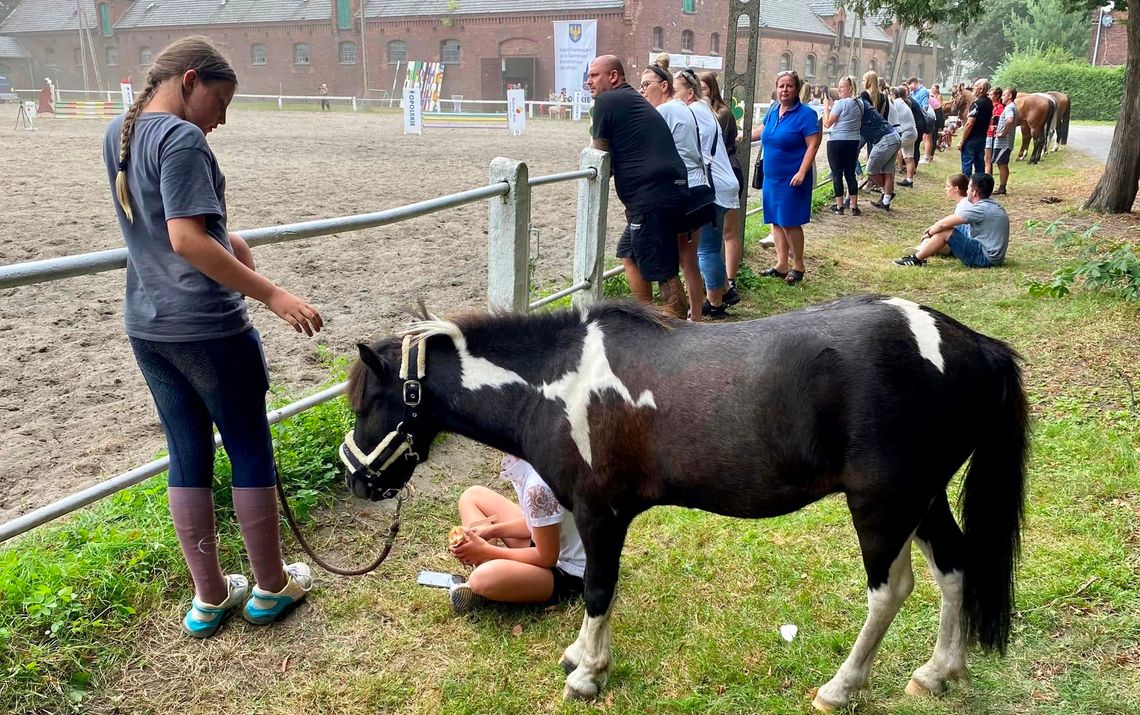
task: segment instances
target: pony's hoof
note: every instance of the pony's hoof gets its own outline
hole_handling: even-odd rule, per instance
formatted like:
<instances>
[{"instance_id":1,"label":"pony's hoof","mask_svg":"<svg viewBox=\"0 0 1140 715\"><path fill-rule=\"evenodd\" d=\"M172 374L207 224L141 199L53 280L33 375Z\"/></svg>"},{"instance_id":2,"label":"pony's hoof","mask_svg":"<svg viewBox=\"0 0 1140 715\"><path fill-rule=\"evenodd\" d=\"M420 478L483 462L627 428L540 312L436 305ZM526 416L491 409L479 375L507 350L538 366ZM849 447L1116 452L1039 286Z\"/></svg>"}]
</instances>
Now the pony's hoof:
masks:
<instances>
[{"instance_id":1,"label":"pony's hoof","mask_svg":"<svg viewBox=\"0 0 1140 715\"><path fill-rule=\"evenodd\" d=\"M592 678L575 670L568 675L563 694L565 700L573 700L586 701L595 699L599 693L600 687L598 683Z\"/></svg>"},{"instance_id":2,"label":"pony's hoof","mask_svg":"<svg viewBox=\"0 0 1140 715\"><path fill-rule=\"evenodd\" d=\"M817 711L824 713L832 713L839 707L824 700L817 694L812 701L812 707Z\"/></svg>"},{"instance_id":3,"label":"pony's hoof","mask_svg":"<svg viewBox=\"0 0 1140 715\"><path fill-rule=\"evenodd\" d=\"M926 696L930 696L935 694L932 690L923 685L912 677L909 681L905 689L906 694L919 697Z\"/></svg>"}]
</instances>

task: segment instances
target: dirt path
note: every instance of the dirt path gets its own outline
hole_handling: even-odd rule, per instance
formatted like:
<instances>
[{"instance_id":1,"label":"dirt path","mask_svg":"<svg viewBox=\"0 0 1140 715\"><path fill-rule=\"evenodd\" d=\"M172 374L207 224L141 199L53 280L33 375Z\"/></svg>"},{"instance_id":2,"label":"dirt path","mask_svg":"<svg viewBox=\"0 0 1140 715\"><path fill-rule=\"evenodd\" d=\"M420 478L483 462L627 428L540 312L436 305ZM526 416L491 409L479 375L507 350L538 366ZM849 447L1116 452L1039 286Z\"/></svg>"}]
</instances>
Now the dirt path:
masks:
<instances>
[{"instance_id":1,"label":"dirt path","mask_svg":"<svg viewBox=\"0 0 1140 715\"><path fill-rule=\"evenodd\" d=\"M149 460L165 445L149 398L122 331L122 271L0 291L0 522ZM381 210L486 184L492 157L506 156L528 162L532 176L576 169L587 135L586 124L550 121L533 122L523 138L488 130L439 130L420 136L404 136L396 115L282 113L239 110L210 138L226 176L232 230ZM354 342L394 331L405 319L402 309L423 296L437 313L485 305L487 204L480 203L381 228L255 249L260 271L319 307L327 326L318 339L300 338L260 305L251 305L251 315L263 338L273 383L293 395L326 381L325 356L352 353ZM0 244L0 265L117 247L122 244L101 159L102 121L49 119L37 132L6 132L4 190L5 239ZM532 221L542 240L536 274L543 285L561 287L570 280L576 183L561 183L535 189ZM620 226L620 203L611 199L611 225Z\"/></svg>"}]
</instances>

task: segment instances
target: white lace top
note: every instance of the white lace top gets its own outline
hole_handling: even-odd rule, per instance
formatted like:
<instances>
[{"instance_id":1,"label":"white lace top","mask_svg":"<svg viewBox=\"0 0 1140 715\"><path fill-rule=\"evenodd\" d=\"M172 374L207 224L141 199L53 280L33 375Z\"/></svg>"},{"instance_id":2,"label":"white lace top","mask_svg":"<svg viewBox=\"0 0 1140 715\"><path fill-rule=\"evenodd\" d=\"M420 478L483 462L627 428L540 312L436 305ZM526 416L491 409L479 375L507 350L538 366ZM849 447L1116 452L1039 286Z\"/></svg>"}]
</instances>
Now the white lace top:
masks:
<instances>
[{"instance_id":1,"label":"white lace top","mask_svg":"<svg viewBox=\"0 0 1140 715\"><path fill-rule=\"evenodd\" d=\"M564 509L548 486L529 463L509 455L502 460L502 470L500 477L510 482L515 488L524 517L529 528L544 527L558 524L560 548L557 567L571 575L583 577L586 560L584 548L571 512Z\"/></svg>"}]
</instances>

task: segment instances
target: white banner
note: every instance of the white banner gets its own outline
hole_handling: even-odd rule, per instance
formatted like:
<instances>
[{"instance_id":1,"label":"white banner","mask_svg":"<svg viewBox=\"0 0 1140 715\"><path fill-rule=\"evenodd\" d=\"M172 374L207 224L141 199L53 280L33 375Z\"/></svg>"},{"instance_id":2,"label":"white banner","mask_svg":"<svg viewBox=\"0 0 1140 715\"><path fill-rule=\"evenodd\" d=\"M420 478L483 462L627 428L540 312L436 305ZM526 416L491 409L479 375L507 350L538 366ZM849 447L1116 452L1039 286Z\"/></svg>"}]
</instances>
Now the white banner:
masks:
<instances>
[{"instance_id":1,"label":"white banner","mask_svg":"<svg viewBox=\"0 0 1140 715\"><path fill-rule=\"evenodd\" d=\"M422 112L420 102L420 89L416 86L404 87L403 94L404 124L404 134L422 134Z\"/></svg>"},{"instance_id":2,"label":"white banner","mask_svg":"<svg viewBox=\"0 0 1140 715\"><path fill-rule=\"evenodd\" d=\"M512 89L507 91L508 129L512 135L521 135L524 133L526 124L526 111L525 90L519 89Z\"/></svg>"},{"instance_id":3,"label":"white banner","mask_svg":"<svg viewBox=\"0 0 1140 715\"><path fill-rule=\"evenodd\" d=\"M120 88L124 109L128 109L134 104L133 85L127 82L121 82Z\"/></svg>"},{"instance_id":4,"label":"white banner","mask_svg":"<svg viewBox=\"0 0 1140 715\"><path fill-rule=\"evenodd\" d=\"M553 92L559 93L565 90L570 96L577 91L588 89L586 82L586 75L590 64L596 57L597 35L597 20L580 20L576 21L554 21L554 55L555 67Z\"/></svg>"},{"instance_id":5,"label":"white banner","mask_svg":"<svg viewBox=\"0 0 1140 715\"><path fill-rule=\"evenodd\" d=\"M724 60L723 56L706 56L687 54L675 54L669 53L671 69L683 69L687 68L719 71L724 69ZM652 64L660 53L651 52L648 56L648 64Z\"/></svg>"},{"instance_id":6,"label":"white banner","mask_svg":"<svg viewBox=\"0 0 1140 715\"><path fill-rule=\"evenodd\" d=\"M584 113L588 112L590 102L592 97L589 92L576 91L573 93L572 118L573 121L580 121Z\"/></svg>"}]
</instances>

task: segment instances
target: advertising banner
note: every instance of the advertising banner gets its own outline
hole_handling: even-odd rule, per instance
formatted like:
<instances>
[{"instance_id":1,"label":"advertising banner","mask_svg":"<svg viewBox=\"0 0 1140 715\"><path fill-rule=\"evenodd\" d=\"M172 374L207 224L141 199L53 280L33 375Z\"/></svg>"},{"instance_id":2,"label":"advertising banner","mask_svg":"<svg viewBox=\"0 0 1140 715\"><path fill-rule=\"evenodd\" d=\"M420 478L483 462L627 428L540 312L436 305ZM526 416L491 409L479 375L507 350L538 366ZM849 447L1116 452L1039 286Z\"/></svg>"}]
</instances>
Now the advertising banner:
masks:
<instances>
[{"instance_id":1,"label":"advertising banner","mask_svg":"<svg viewBox=\"0 0 1140 715\"><path fill-rule=\"evenodd\" d=\"M422 109L420 103L420 90L418 86L406 86L403 91L404 129L404 134L422 134Z\"/></svg>"},{"instance_id":2,"label":"advertising banner","mask_svg":"<svg viewBox=\"0 0 1140 715\"><path fill-rule=\"evenodd\" d=\"M508 129L512 135L521 135L524 133L526 124L526 113L525 90L519 89L509 89L507 93Z\"/></svg>"},{"instance_id":3,"label":"advertising banner","mask_svg":"<svg viewBox=\"0 0 1140 715\"><path fill-rule=\"evenodd\" d=\"M554 21L554 55L555 67L553 91L559 93L564 90L570 95L577 91L586 90L586 76L589 64L596 58L597 36L597 20L577 20L575 21Z\"/></svg>"}]
</instances>

